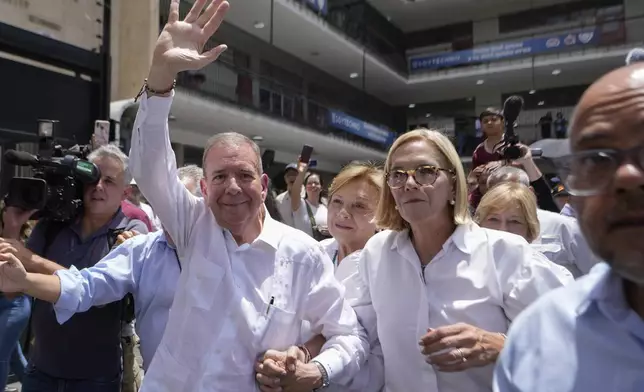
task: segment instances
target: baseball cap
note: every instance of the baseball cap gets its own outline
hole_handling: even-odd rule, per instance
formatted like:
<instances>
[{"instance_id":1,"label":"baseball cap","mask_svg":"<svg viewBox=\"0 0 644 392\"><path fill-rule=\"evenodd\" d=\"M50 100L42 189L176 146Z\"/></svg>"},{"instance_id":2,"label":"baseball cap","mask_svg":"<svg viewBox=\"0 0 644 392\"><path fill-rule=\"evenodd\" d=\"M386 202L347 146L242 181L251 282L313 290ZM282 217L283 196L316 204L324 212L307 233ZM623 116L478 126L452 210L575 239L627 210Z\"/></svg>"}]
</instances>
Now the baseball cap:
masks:
<instances>
[{"instance_id":1,"label":"baseball cap","mask_svg":"<svg viewBox=\"0 0 644 392\"><path fill-rule=\"evenodd\" d=\"M286 171L292 169L297 171L298 169L298 165L295 163L290 163L286 165L285 170Z\"/></svg>"}]
</instances>

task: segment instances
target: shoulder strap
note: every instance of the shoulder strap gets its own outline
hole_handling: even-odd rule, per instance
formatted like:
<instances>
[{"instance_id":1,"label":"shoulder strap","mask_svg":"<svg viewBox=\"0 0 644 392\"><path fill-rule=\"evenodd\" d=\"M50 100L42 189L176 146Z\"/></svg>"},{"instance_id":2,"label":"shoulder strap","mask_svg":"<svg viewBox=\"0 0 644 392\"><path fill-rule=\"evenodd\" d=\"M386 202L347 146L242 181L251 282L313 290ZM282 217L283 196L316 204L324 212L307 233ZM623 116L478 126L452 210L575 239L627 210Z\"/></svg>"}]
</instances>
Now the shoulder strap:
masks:
<instances>
[{"instance_id":1,"label":"shoulder strap","mask_svg":"<svg viewBox=\"0 0 644 392\"><path fill-rule=\"evenodd\" d=\"M311 208L309 204L306 200L307 199L304 199L302 200L306 207L310 223L312 230L314 230L315 229L317 225Z\"/></svg>"}]
</instances>

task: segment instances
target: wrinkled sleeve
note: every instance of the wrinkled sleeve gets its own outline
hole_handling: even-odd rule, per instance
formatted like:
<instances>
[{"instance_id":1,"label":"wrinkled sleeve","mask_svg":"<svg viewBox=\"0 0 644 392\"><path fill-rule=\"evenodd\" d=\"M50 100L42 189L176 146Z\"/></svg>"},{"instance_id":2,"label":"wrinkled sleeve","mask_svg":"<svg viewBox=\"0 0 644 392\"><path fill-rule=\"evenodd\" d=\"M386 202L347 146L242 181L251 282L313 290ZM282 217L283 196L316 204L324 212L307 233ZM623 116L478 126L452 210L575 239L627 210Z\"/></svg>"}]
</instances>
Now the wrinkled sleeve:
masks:
<instances>
[{"instance_id":1,"label":"wrinkled sleeve","mask_svg":"<svg viewBox=\"0 0 644 392\"><path fill-rule=\"evenodd\" d=\"M350 382L364 364L369 350L369 345L366 333L358 321L356 314L344 296L344 289L334 276L334 267L328 255L319 247L313 247L307 255L312 258L311 262L314 266L312 270L312 283L304 305L305 313L305 320L311 324L311 330L318 331L326 338L326 342L322 348L320 354L314 358L324 366L331 382L342 384Z\"/></svg>"},{"instance_id":2,"label":"wrinkled sleeve","mask_svg":"<svg viewBox=\"0 0 644 392\"><path fill-rule=\"evenodd\" d=\"M356 313L359 322L366 332L370 348L366 363L359 370L350 382L343 385L346 392L380 391L384 386L384 360L377 332L375 311L372 305L367 281L366 268L360 266L366 264L361 262L362 254L367 252L356 252L342 260L343 268L351 268L352 272L340 282L345 286L345 297Z\"/></svg>"},{"instance_id":3,"label":"wrinkled sleeve","mask_svg":"<svg viewBox=\"0 0 644 392\"><path fill-rule=\"evenodd\" d=\"M503 293L503 307L507 317L512 320L527 307L540 297L551 290L574 282L574 278L568 270L550 261L541 253L535 250L526 241L520 242L513 241L505 243L496 249L493 256L496 262L497 278Z\"/></svg>"},{"instance_id":4,"label":"wrinkled sleeve","mask_svg":"<svg viewBox=\"0 0 644 392\"><path fill-rule=\"evenodd\" d=\"M72 266L69 270L60 270L55 273L60 279L61 289L60 297L54 306L57 320L61 325L71 318L75 313L84 312L95 306L105 305L120 300L128 293L136 294L137 284L139 280L142 267L142 254L146 247L146 235L140 235L125 242L116 248L95 265L92 267L79 270Z\"/></svg>"},{"instance_id":5,"label":"wrinkled sleeve","mask_svg":"<svg viewBox=\"0 0 644 392\"><path fill-rule=\"evenodd\" d=\"M563 228L562 239L566 245L569 255L569 260L573 261L578 270L584 275L587 275L590 271L600 260L592 251L581 231L576 219L570 218L566 225Z\"/></svg>"},{"instance_id":6,"label":"wrinkled sleeve","mask_svg":"<svg viewBox=\"0 0 644 392\"><path fill-rule=\"evenodd\" d=\"M168 123L168 118L173 97L159 97L155 96L148 98L145 93L140 99L140 105L132 132L129 167L131 173L142 193L160 219L161 223L180 250L187 249L194 224L203 206L203 201L190 193L179 180L177 174L176 159L171 144Z\"/></svg>"}]
</instances>

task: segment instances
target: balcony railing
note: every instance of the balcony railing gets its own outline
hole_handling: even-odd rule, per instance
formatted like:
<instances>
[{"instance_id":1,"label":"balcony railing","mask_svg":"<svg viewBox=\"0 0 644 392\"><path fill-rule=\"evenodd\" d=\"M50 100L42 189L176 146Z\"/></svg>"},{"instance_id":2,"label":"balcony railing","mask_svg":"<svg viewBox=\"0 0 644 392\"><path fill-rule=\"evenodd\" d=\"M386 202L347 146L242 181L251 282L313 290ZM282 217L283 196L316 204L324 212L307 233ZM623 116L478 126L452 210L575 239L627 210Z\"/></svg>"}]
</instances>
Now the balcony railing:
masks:
<instances>
[{"instance_id":1,"label":"balcony railing","mask_svg":"<svg viewBox=\"0 0 644 392\"><path fill-rule=\"evenodd\" d=\"M579 22L576 27L567 27L526 35L506 37L493 41L477 43L473 48L455 51L428 52L409 56L409 69L411 73L433 71L486 64L498 61L531 57L536 55L561 53L590 50L599 47L621 45L629 42L640 43L644 40L644 16L627 18L606 16L602 18L597 17L592 23Z\"/></svg>"},{"instance_id":2,"label":"balcony railing","mask_svg":"<svg viewBox=\"0 0 644 392\"><path fill-rule=\"evenodd\" d=\"M177 78L177 86L185 91L248 108L274 118L302 126L319 133L336 137L377 150L384 151L389 147L334 127L329 124L330 111L339 111L373 124L378 124L363 114L353 113L345 108L323 103L300 89L294 88L269 77L255 73L246 68L235 65L234 48L226 52L215 62L196 72L184 72ZM160 29L164 27L169 6L169 0L160 0ZM180 2L180 13L185 17L192 4L185 0ZM218 44L212 41L206 45L206 50Z\"/></svg>"},{"instance_id":3,"label":"balcony railing","mask_svg":"<svg viewBox=\"0 0 644 392\"><path fill-rule=\"evenodd\" d=\"M334 136L385 152L386 146L330 126L329 121L329 111L335 109L318 102L300 91L295 90L275 81L236 67L225 60L221 59L197 72L185 72L179 75L177 85L181 88L201 95L244 107L249 108L268 116L302 126L325 135Z\"/></svg>"}]
</instances>

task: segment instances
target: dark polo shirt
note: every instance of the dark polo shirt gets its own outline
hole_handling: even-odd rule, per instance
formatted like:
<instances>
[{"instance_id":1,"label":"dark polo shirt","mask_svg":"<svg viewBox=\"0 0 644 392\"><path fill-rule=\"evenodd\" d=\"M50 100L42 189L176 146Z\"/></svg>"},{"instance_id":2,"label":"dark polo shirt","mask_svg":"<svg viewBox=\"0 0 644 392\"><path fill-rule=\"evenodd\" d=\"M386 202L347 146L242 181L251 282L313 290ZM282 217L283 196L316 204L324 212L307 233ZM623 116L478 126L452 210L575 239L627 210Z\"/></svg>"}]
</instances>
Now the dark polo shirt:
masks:
<instances>
[{"instance_id":1,"label":"dark polo shirt","mask_svg":"<svg viewBox=\"0 0 644 392\"><path fill-rule=\"evenodd\" d=\"M62 325L58 324L52 304L36 299L32 312L32 326L36 340L31 356L31 361L37 369L53 377L78 380L86 380L115 377L120 373L121 365L120 336L122 308L120 302L92 308L87 312L76 314L68 321ZM146 225L137 220L127 220L120 209L110 222L87 238L82 239L80 221L64 227L57 233L44 254L46 224L38 223L34 229L27 243L27 247L35 253L67 268L74 265L78 270L93 266L109 252L108 244L109 230L123 228L127 230L135 230L140 233L147 233Z\"/></svg>"}]
</instances>

